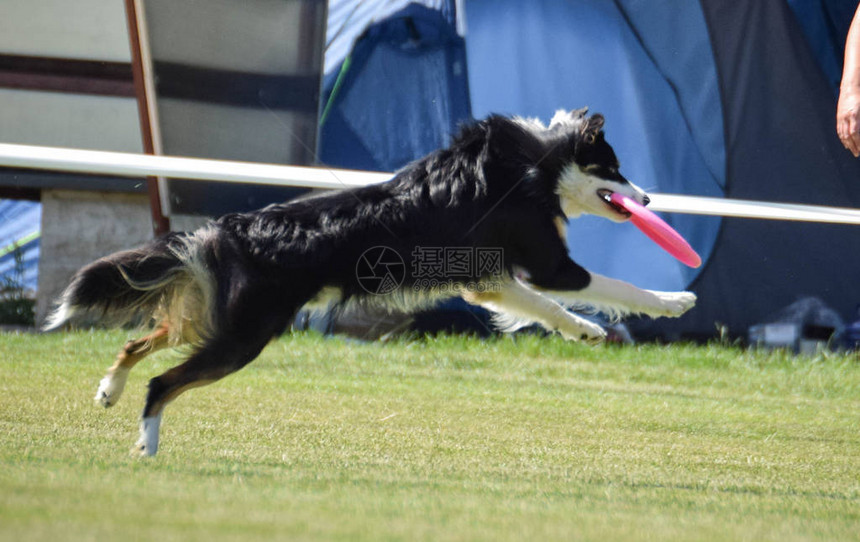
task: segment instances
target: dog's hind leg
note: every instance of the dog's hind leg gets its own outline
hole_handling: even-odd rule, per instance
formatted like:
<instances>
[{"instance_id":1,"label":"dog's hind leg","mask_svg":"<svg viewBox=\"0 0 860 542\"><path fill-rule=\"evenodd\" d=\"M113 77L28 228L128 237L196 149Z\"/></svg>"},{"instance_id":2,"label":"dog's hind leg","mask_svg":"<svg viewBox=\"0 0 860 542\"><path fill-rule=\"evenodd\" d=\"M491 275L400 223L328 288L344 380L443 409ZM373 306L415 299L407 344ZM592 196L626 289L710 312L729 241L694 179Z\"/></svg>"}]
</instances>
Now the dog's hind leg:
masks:
<instances>
[{"instance_id":1,"label":"dog's hind leg","mask_svg":"<svg viewBox=\"0 0 860 542\"><path fill-rule=\"evenodd\" d=\"M211 340L201 346L183 363L150 380L148 393L140 427L140 438L132 452L144 456L156 455L158 447L160 422L165 406L185 391L212 383L240 369L257 357L274 334L266 333L253 337L232 337L228 340Z\"/></svg>"},{"instance_id":2,"label":"dog's hind leg","mask_svg":"<svg viewBox=\"0 0 860 542\"><path fill-rule=\"evenodd\" d=\"M169 338L169 331L167 321L160 324L152 333L136 340L128 341L120 351L113 365L109 368L105 377L101 380L97 391L94 400L105 407L110 407L116 404L123 392L129 373L134 366L146 356L167 346Z\"/></svg>"}]
</instances>

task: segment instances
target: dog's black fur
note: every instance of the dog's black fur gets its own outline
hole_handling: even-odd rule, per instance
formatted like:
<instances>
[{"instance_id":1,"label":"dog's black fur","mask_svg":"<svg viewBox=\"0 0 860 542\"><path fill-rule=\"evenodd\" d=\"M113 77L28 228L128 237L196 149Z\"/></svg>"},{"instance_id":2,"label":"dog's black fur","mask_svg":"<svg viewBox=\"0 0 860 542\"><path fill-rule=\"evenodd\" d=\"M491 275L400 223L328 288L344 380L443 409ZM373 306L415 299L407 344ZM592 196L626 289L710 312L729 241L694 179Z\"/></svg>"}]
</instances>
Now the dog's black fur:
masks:
<instances>
[{"instance_id":1,"label":"dog's black fur","mask_svg":"<svg viewBox=\"0 0 860 542\"><path fill-rule=\"evenodd\" d=\"M545 128L531 121L494 116L465 127L451 145L407 166L387 182L269 206L256 212L226 215L194 233L171 233L139 248L110 255L81 269L71 281L48 327L58 327L71 318L88 317L116 324L137 320L161 322L162 333L127 346L120 358L146 353L164 344L165 335L194 346L185 363L151 380L143 419L159 417L165 404L187 388L221 378L253 360L272 337L284 332L299 309L326 292L334 292L335 303L368 303L411 308L440 299L439 292L424 291L409 259L417 247L486 247L503 251L503 276L510 281L515 272L522 272L532 286L548 290L580 291L589 285L591 274L570 259L558 223L566 220L559 183L565 169L572 167L623 188L628 182L618 171L618 160L603 135L603 117L577 110L567 120ZM381 246L391 248L405 260L403 283L397 291L382 297L364 289L355 269L366 250ZM454 279L457 284L476 283L489 278L475 273ZM110 407L122 390L112 399L103 391L101 401ZM136 360L116 363L129 370Z\"/></svg>"}]
</instances>

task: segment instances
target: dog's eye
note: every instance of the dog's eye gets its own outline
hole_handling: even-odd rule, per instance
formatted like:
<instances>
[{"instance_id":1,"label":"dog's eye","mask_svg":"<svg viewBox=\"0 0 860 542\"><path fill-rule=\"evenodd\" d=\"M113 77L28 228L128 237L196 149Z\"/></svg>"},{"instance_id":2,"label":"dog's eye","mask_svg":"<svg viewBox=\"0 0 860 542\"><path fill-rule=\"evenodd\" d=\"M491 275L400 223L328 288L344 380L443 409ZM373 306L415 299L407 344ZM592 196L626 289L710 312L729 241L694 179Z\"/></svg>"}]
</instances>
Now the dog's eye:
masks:
<instances>
[{"instance_id":1,"label":"dog's eye","mask_svg":"<svg viewBox=\"0 0 860 542\"><path fill-rule=\"evenodd\" d=\"M581 167L582 171L586 174L606 179L619 180L621 177L617 166L610 166L598 164L591 164Z\"/></svg>"},{"instance_id":2,"label":"dog's eye","mask_svg":"<svg viewBox=\"0 0 860 542\"><path fill-rule=\"evenodd\" d=\"M603 177L609 177L614 176L618 174L618 168L599 164L590 164L582 167L582 171L588 174Z\"/></svg>"}]
</instances>

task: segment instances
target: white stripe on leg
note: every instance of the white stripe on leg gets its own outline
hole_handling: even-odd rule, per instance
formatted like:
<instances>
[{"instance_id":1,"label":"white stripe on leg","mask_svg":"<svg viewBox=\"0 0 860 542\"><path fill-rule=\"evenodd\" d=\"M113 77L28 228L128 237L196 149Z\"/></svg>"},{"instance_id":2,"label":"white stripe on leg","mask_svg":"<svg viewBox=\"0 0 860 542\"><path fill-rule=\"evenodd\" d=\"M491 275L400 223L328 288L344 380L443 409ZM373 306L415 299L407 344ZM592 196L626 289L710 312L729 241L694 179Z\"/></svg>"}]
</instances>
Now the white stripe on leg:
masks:
<instances>
[{"instance_id":1,"label":"white stripe on leg","mask_svg":"<svg viewBox=\"0 0 860 542\"><path fill-rule=\"evenodd\" d=\"M156 454L158 447L160 426L162 414L156 416L142 418L140 425L140 437L132 451L133 454L141 455L141 457L152 456Z\"/></svg>"},{"instance_id":2,"label":"white stripe on leg","mask_svg":"<svg viewBox=\"0 0 860 542\"><path fill-rule=\"evenodd\" d=\"M696 301L696 295L690 292L664 292L641 289L626 282L591 273L591 282L585 289L577 291L558 291L540 290L547 295L569 305L585 305L593 307L613 317L618 317L628 314L645 314L653 317L668 316L672 317L679 316L694 306Z\"/></svg>"}]
</instances>

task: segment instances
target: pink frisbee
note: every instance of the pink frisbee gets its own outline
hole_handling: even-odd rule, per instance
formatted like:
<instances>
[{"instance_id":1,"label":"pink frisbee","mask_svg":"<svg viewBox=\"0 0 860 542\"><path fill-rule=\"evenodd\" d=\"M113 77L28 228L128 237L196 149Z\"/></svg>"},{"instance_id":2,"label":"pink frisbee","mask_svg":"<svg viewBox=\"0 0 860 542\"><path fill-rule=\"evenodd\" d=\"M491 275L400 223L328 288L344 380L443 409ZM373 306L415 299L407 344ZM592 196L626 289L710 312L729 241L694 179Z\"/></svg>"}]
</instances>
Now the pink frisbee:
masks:
<instances>
[{"instance_id":1,"label":"pink frisbee","mask_svg":"<svg viewBox=\"0 0 860 542\"><path fill-rule=\"evenodd\" d=\"M696 268L700 266L702 262L700 257L681 235L654 213L627 196L617 193L612 193L610 197L611 202L627 211L631 214L631 222L650 238L678 260L691 267Z\"/></svg>"}]
</instances>

